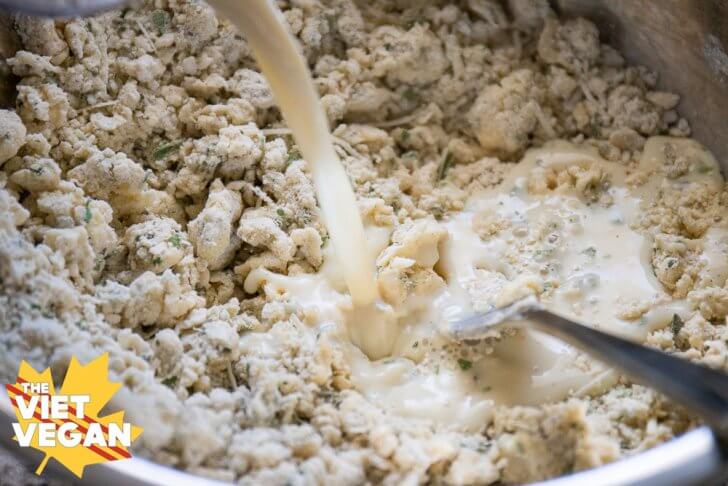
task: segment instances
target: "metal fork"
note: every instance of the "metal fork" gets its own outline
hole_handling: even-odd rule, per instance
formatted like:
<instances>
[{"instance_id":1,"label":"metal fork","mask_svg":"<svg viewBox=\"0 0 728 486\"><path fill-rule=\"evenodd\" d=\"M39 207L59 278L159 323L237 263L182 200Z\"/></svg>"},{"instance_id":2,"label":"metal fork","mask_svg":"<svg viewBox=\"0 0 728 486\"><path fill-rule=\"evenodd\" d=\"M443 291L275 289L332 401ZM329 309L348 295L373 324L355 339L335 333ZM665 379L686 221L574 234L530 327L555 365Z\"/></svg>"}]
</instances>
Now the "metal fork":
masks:
<instances>
[{"instance_id":1,"label":"metal fork","mask_svg":"<svg viewBox=\"0 0 728 486\"><path fill-rule=\"evenodd\" d=\"M645 385L652 387L699 416L723 439L728 439L728 375L704 366L698 365L653 349L591 328L547 310L533 297L527 297L505 307L458 321L452 324L450 330L452 337L459 341L480 340L493 336L495 330L505 327L522 327L531 328L554 336L587 352L605 363L618 369Z\"/></svg>"},{"instance_id":2,"label":"metal fork","mask_svg":"<svg viewBox=\"0 0 728 486\"><path fill-rule=\"evenodd\" d=\"M127 0L0 0L0 9L16 13L21 13L36 16L60 18L58 17L65 17L86 16L120 7L130 2Z\"/></svg>"}]
</instances>

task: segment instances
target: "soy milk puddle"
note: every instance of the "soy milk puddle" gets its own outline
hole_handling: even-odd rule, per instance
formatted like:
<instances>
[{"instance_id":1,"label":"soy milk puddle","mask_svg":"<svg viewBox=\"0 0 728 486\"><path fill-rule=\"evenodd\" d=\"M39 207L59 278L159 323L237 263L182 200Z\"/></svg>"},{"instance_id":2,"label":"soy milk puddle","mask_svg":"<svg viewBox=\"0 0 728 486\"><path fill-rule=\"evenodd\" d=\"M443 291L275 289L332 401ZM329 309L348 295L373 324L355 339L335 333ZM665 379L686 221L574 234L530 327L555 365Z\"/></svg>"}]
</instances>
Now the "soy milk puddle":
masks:
<instances>
[{"instance_id":1,"label":"soy milk puddle","mask_svg":"<svg viewBox=\"0 0 728 486\"><path fill-rule=\"evenodd\" d=\"M470 198L465 210L438 224L448 235L437 247L427 246L421 251L435 253L435 269L445 284L427 296L411 296L398 305L385 305L375 314L366 315L352 306L330 257L319 274L288 277L261 270L252 271L245 284L251 292L261 285L285 295L300 308L310 326L330 332L347 354L355 387L372 401L399 415L424 419L466 430L476 430L488 421L494 404L527 405L559 401L572 394L597 393L616 383L617 374L554 338L529 330L506 336L474 354L464 353L443 333L449 321L506 303L528 292L537 293L547 307L605 331L640 341L652 330L667 326L674 314L685 316L691 311L686 301L671 301L653 274L651 265L652 239L632 228L643 204L658 188L647 183L636 190L626 187L627 167L601 159L593 148L578 147L565 142L556 142L529 152L498 187ZM351 342L351 322L358 322L352 327L383 346L388 342L388 357L372 361ZM638 320L626 318L631 307L646 302L660 303ZM376 252L387 251L386 228L368 227L368 234L378 233ZM552 175L563 178L570 170L572 181L550 187Z\"/></svg>"}]
</instances>

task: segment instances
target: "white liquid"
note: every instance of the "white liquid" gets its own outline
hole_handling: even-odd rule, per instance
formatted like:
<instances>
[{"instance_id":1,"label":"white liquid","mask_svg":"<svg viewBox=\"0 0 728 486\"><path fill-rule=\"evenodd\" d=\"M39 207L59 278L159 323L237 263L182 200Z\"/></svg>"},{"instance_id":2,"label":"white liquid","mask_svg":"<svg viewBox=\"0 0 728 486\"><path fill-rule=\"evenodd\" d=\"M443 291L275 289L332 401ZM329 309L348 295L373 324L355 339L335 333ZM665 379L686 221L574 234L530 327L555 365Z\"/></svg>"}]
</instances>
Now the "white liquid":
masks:
<instances>
[{"instance_id":1,"label":"white liquid","mask_svg":"<svg viewBox=\"0 0 728 486\"><path fill-rule=\"evenodd\" d=\"M626 187L626 166L601 159L595 150L557 141L541 149L531 150L498 187L472 197L465 210L440 223L449 235L442 245L421 248L438 261L437 266L448 284L425 298L412 298L382 314L389 324L388 359L373 360L348 342L346 328L357 315L346 296L336 290L336 267L327 263L317 275L285 276L259 269L250 273L245 286L250 293L263 287L267 295L282 295L304 314L307 323L330 330L341 341L351 366L353 384L373 402L399 414L477 431L493 414L493 404L534 404L561 400L573 394L599 393L613 385L619 377L614 371L581 355L557 339L532 331L524 331L495 343L493 353L475 357L467 370L426 350L423 344L427 339L435 350L449 341L442 332L450 321L499 304L510 286L520 288L525 278L542 286L551 281L554 287L541 295L541 301L550 308L586 324L639 341L652 331L668 325L675 313L686 319L693 312L689 301L671 301L653 274L651 264L652 238L632 229L644 201L653 199L664 183L680 185L687 180L719 184L721 180L715 160L706 152L697 152L699 147L679 140L656 138L649 140L639 167L648 170L657 160L665 142L675 143L679 152L696 152L705 165L715 167L715 172L695 172L671 182L655 176L638 189ZM525 186L535 169L573 165L599 167L610 176L611 206L584 201L574 189L532 195ZM728 230L723 224L708 231L701 241L708 277L721 285L728 275ZM484 238L475 231L476 219L485 213L510 221L509 228ZM619 309L633 302L649 302L667 300L634 321L619 318ZM555 235L552 246L543 246L540 227ZM375 251L385 249L382 237Z\"/></svg>"},{"instance_id":2,"label":"white liquid","mask_svg":"<svg viewBox=\"0 0 728 486\"><path fill-rule=\"evenodd\" d=\"M269 0L209 0L210 4L218 10L243 33L254 54L256 59L272 90L277 103L305 159L310 165L324 221L329 232L339 265L343 268L344 277L355 306L368 306L378 298L374 277L375 263L369 256L362 222L354 193L349 180L339 159L335 152L328 125L310 74L296 42L287 30L283 17Z\"/></svg>"}]
</instances>

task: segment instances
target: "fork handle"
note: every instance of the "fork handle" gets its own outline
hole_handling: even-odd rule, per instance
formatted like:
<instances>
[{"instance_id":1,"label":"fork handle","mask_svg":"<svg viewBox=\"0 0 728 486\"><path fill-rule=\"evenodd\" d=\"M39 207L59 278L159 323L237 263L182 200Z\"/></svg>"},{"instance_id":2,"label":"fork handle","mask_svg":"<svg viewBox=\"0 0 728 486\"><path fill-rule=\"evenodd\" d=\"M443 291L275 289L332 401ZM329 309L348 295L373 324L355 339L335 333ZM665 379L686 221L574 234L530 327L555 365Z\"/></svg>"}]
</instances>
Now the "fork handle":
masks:
<instances>
[{"instance_id":1,"label":"fork handle","mask_svg":"<svg viewBox=\"0 0 728 486\"><path fill-rule=\"evenodd\" d=\"M619 369L636 380L659 391L676 402L699 415L714 431L721 438L728 439L728 375L665 353L585 326L543 309L532 309L523 312L524 317L528 317L531 325L538 330L554 336L588 352L595 357L609 365Z\"/></svg>"}]
</instances>

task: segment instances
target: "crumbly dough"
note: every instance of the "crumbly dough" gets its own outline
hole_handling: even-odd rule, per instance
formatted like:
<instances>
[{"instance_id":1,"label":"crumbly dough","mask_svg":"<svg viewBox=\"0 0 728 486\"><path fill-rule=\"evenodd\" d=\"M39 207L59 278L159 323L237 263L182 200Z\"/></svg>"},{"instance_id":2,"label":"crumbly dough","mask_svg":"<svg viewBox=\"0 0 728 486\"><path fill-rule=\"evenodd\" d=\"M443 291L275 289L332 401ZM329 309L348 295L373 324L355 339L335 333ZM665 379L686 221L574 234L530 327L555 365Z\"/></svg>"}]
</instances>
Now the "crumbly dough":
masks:
<instances>
[{"instance_id":1,"label":"crumbly dough","mask_svg":"<svg viewBox=\"0 0 728 486\"><path fill-rule=\"evenodd\" d=\"M320 316L309 314L268 284L248 285L246 279L260 268L288 276L317 273L330 253L310 176L310 161L303 161L242 38L201 1L146 0L135 7L84 20L39 20L17 16L13 25L23 48L4 63L19 79L15 109L0 111L0 379L11 380L22 358L60 379L73 354L83 362L109 351L112 377L125 384L112 403L146 430L136 445L136 454L203 476L246 484L505 484L544 479L601 465L659 444L695 425L695 421L650 389L621 378L605 393L575 395L560 403L530 406L494 405L489 419L473 432L393 416L352 387L350 366L333 335L310 330ZM354 186L366 223L390 232L377 261L380 291L393 304L417 293L427 295L444 283L437 267L437 246L448 236L436 222L460 211L469 195L497 185L528 148L559 138L595 147L602 157L628 167L630 184L637 188L655 178L676 179L693 170L718 171L698 157L676 157L668 148L653 168L637 164L654 135L689 136L690 128L674 109L679 97L658 90L656 73L627 65L617 51L600 43L597 28L586 19L559 21L545 0L522 1L278 0L286 20L303 47L332 127L336 146ZM724 247L710 244L711 228L728 214L728 194L719 175L715 184L689 183L679 190L667 188L643 212L638 228L653 237L654 274L668 293L693 305L690 317L648 334L648 345L728 371L728 287L724 273L707 271L701 255ZM589 203L603 204L608 178L596 168L572 167L568 171L534 173L527 188L534 193L577 189ZM509 222L485 213L476 219L475 231L484 239L508 229ZM634 304L624 315L638 320L650 307ZM513 295L535 284L521 281L505 289ZM496 278L480 272L483 287Z\"/></svg>"}]
</instances>

